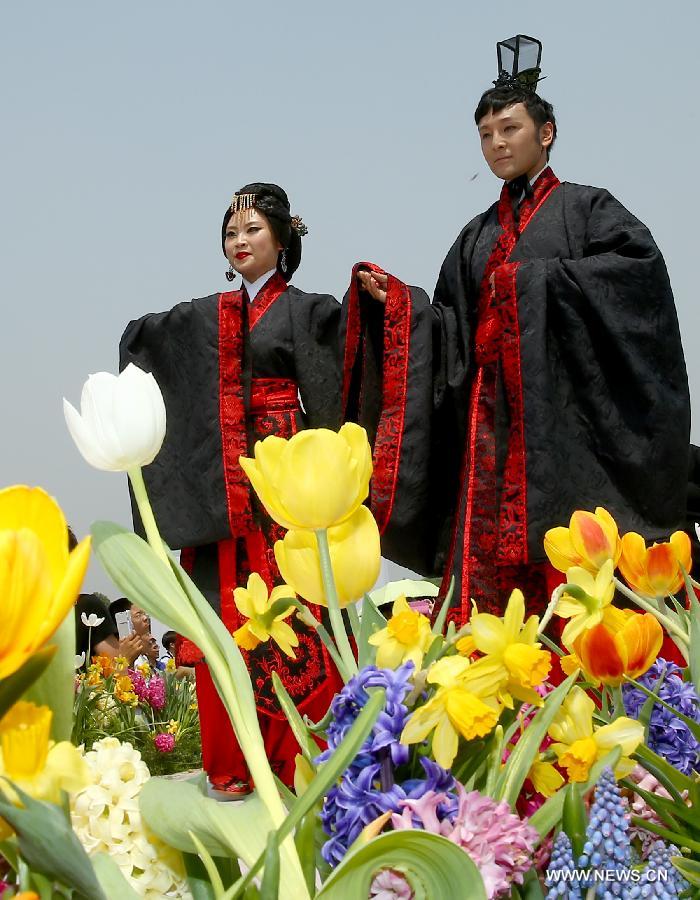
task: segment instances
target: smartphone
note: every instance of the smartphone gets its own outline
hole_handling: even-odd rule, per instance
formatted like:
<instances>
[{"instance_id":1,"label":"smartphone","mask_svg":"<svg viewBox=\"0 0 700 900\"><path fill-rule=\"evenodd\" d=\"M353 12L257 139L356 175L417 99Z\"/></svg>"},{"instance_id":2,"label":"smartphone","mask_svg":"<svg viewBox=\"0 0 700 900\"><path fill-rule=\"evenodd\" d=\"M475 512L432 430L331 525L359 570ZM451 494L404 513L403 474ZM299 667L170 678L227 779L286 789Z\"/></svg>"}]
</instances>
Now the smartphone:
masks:
<instances>
[{"instance_id":1,"label":"smartphone","mask_svg":"<svg viewBox=\"0 0 700 900\"><path fill-rule=\"evenodd\" d=\"M133 624L130 611L125 611L116 613L115 618L116 626L117 624L118 635L120 639L127 637L134 632Z\"/></svg>"}]
</instances>

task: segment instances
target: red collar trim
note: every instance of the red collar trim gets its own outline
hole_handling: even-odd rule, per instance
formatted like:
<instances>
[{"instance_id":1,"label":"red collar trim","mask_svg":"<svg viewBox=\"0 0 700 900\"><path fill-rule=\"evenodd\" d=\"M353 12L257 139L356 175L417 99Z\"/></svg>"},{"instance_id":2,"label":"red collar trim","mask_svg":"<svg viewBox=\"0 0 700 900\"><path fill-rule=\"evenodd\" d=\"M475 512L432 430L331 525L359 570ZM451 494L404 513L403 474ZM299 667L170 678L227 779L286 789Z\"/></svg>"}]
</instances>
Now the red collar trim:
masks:
<instances>
[{"instance_id":1,"label":"red collar trim","mask_svg":"<svg viewBox=\"0 0 700 900\"><path fill-rule=\"evenodd\" d=\"M275 273L260 290L251 304L248 311L249 327L251 331L256 324L261 319L274 303L289 286L279 272Z\"/></svg>"}]
</instances>

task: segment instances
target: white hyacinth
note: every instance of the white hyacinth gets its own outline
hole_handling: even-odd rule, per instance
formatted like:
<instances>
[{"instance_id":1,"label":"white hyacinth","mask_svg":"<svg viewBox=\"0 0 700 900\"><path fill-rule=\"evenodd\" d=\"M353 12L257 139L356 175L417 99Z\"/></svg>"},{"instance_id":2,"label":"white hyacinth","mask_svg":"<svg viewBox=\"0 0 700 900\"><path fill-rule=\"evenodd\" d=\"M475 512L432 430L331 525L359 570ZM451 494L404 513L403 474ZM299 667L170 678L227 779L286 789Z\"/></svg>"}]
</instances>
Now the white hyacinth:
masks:
<instances>
[{"instance_id":1,"label":"white hyacinth","mask_svg":"<svg viewBox=\"0 0 700 900\"><path fill-rule=\"evenodd\" d=\"M139 896L153 900L172 897L176 900L191 900L191 894L186 883L181 855L154 836L147 833L139 811L139 792L150 776L148 768L132 745L110 736L94 743L92 750L83 754L94 778L94 783L72 797L71 810L73 828L89 855L101 852L107 853L118 865L123 875Z\"/></svg>"}]
</instances>

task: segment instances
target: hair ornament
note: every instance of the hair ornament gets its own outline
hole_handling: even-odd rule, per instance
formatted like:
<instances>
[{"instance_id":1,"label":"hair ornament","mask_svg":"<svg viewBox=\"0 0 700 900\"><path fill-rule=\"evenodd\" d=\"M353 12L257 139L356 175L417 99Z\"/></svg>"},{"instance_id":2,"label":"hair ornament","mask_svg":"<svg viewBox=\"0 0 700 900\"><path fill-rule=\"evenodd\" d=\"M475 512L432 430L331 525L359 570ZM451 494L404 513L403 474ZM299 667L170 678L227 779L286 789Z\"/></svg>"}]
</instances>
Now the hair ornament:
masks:
<instances>
[{"instance_id":1,"label":"hair ornament","mask_svg":"<svg viewBox=\"0 0 700 900\"><path fill-rule=\"evenodd\" d=\"M254 209L256 205L256 195L251 193L236 193L233 197L230 208L231 212L235 214L242 211L246 211Z\"/></svg>"},{"instance_id":2,"label":"hair ornament","mask_svg":"<svg viewBox=\"0 0 700 900\"><path fill-rule=\"evenodd\" d=\"M301 237L302 237L308 234L308 229L300 216L296 215L291 217L290 224L292 228Z\"/></svg>"},{"instance_id":3,"label":"hair ornament","mask_svg":"<svg viewBox=\"0 0 700 900\"><path fill-rule=\"evenodd\" d=\"M497 43L498 77L493 83L495 87L514 90L524 90L535 94L539 80L543 80L545 76L541 77L540 63L542 52L542 43L537 39L521 34Z\"/></svg>"}]
</instances>

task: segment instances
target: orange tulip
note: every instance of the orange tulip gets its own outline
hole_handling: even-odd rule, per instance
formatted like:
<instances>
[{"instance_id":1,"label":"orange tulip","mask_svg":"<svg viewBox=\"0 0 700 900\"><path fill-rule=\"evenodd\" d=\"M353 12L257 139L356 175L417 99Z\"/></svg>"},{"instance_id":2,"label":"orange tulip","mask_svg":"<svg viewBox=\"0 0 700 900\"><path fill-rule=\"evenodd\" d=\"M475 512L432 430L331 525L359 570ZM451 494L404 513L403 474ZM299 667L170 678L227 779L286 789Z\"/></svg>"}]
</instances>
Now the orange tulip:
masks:
<instances>
[{"instance_id":1,"label":"orange tulip","mask_svg":"<svg viewBox=\"0 0 700 900\"><path fill-rule=\"evenodd\" d=\"M619 562L620 571L631 588L648 597L663 597L677 592L685 584L681 567L688 573L692 562L690 540L686 532L678 531L671 535L670 542L655 543L648 549L642 536L633 532L624 535L622 539L622 552Z\"/></svg>"},{"instance_id":2,"label":"orange tulip","mask_svg":"<svg viewBox=\"0 0 700 900\"><path fill-rule=\"evenodd\" d=\"M603 507L597 507L594 513L588 511L578 510L572 514L568 528L562 526L551 529L545 533L544 544L545 552L554 568L564 573L573 567L581 567L592 573L597 572L609 558L616 566L620 556L621 546L617 525L611 515Z\"/></svg>"},{"instance_id":3,"label":"orange tulip","mask_svg":"<svg viewBox=\"0 0 700 900\"><path fill-rule=\"evenodd\" d=\"M652 614L613 609L603 621L581 634L573 644L574 654L561 664L565 671L582 668L590 681L618 686L626 676L636 678L645 673L656 659L663 641L663 628Z\"/></svg>"}]
</instances>

